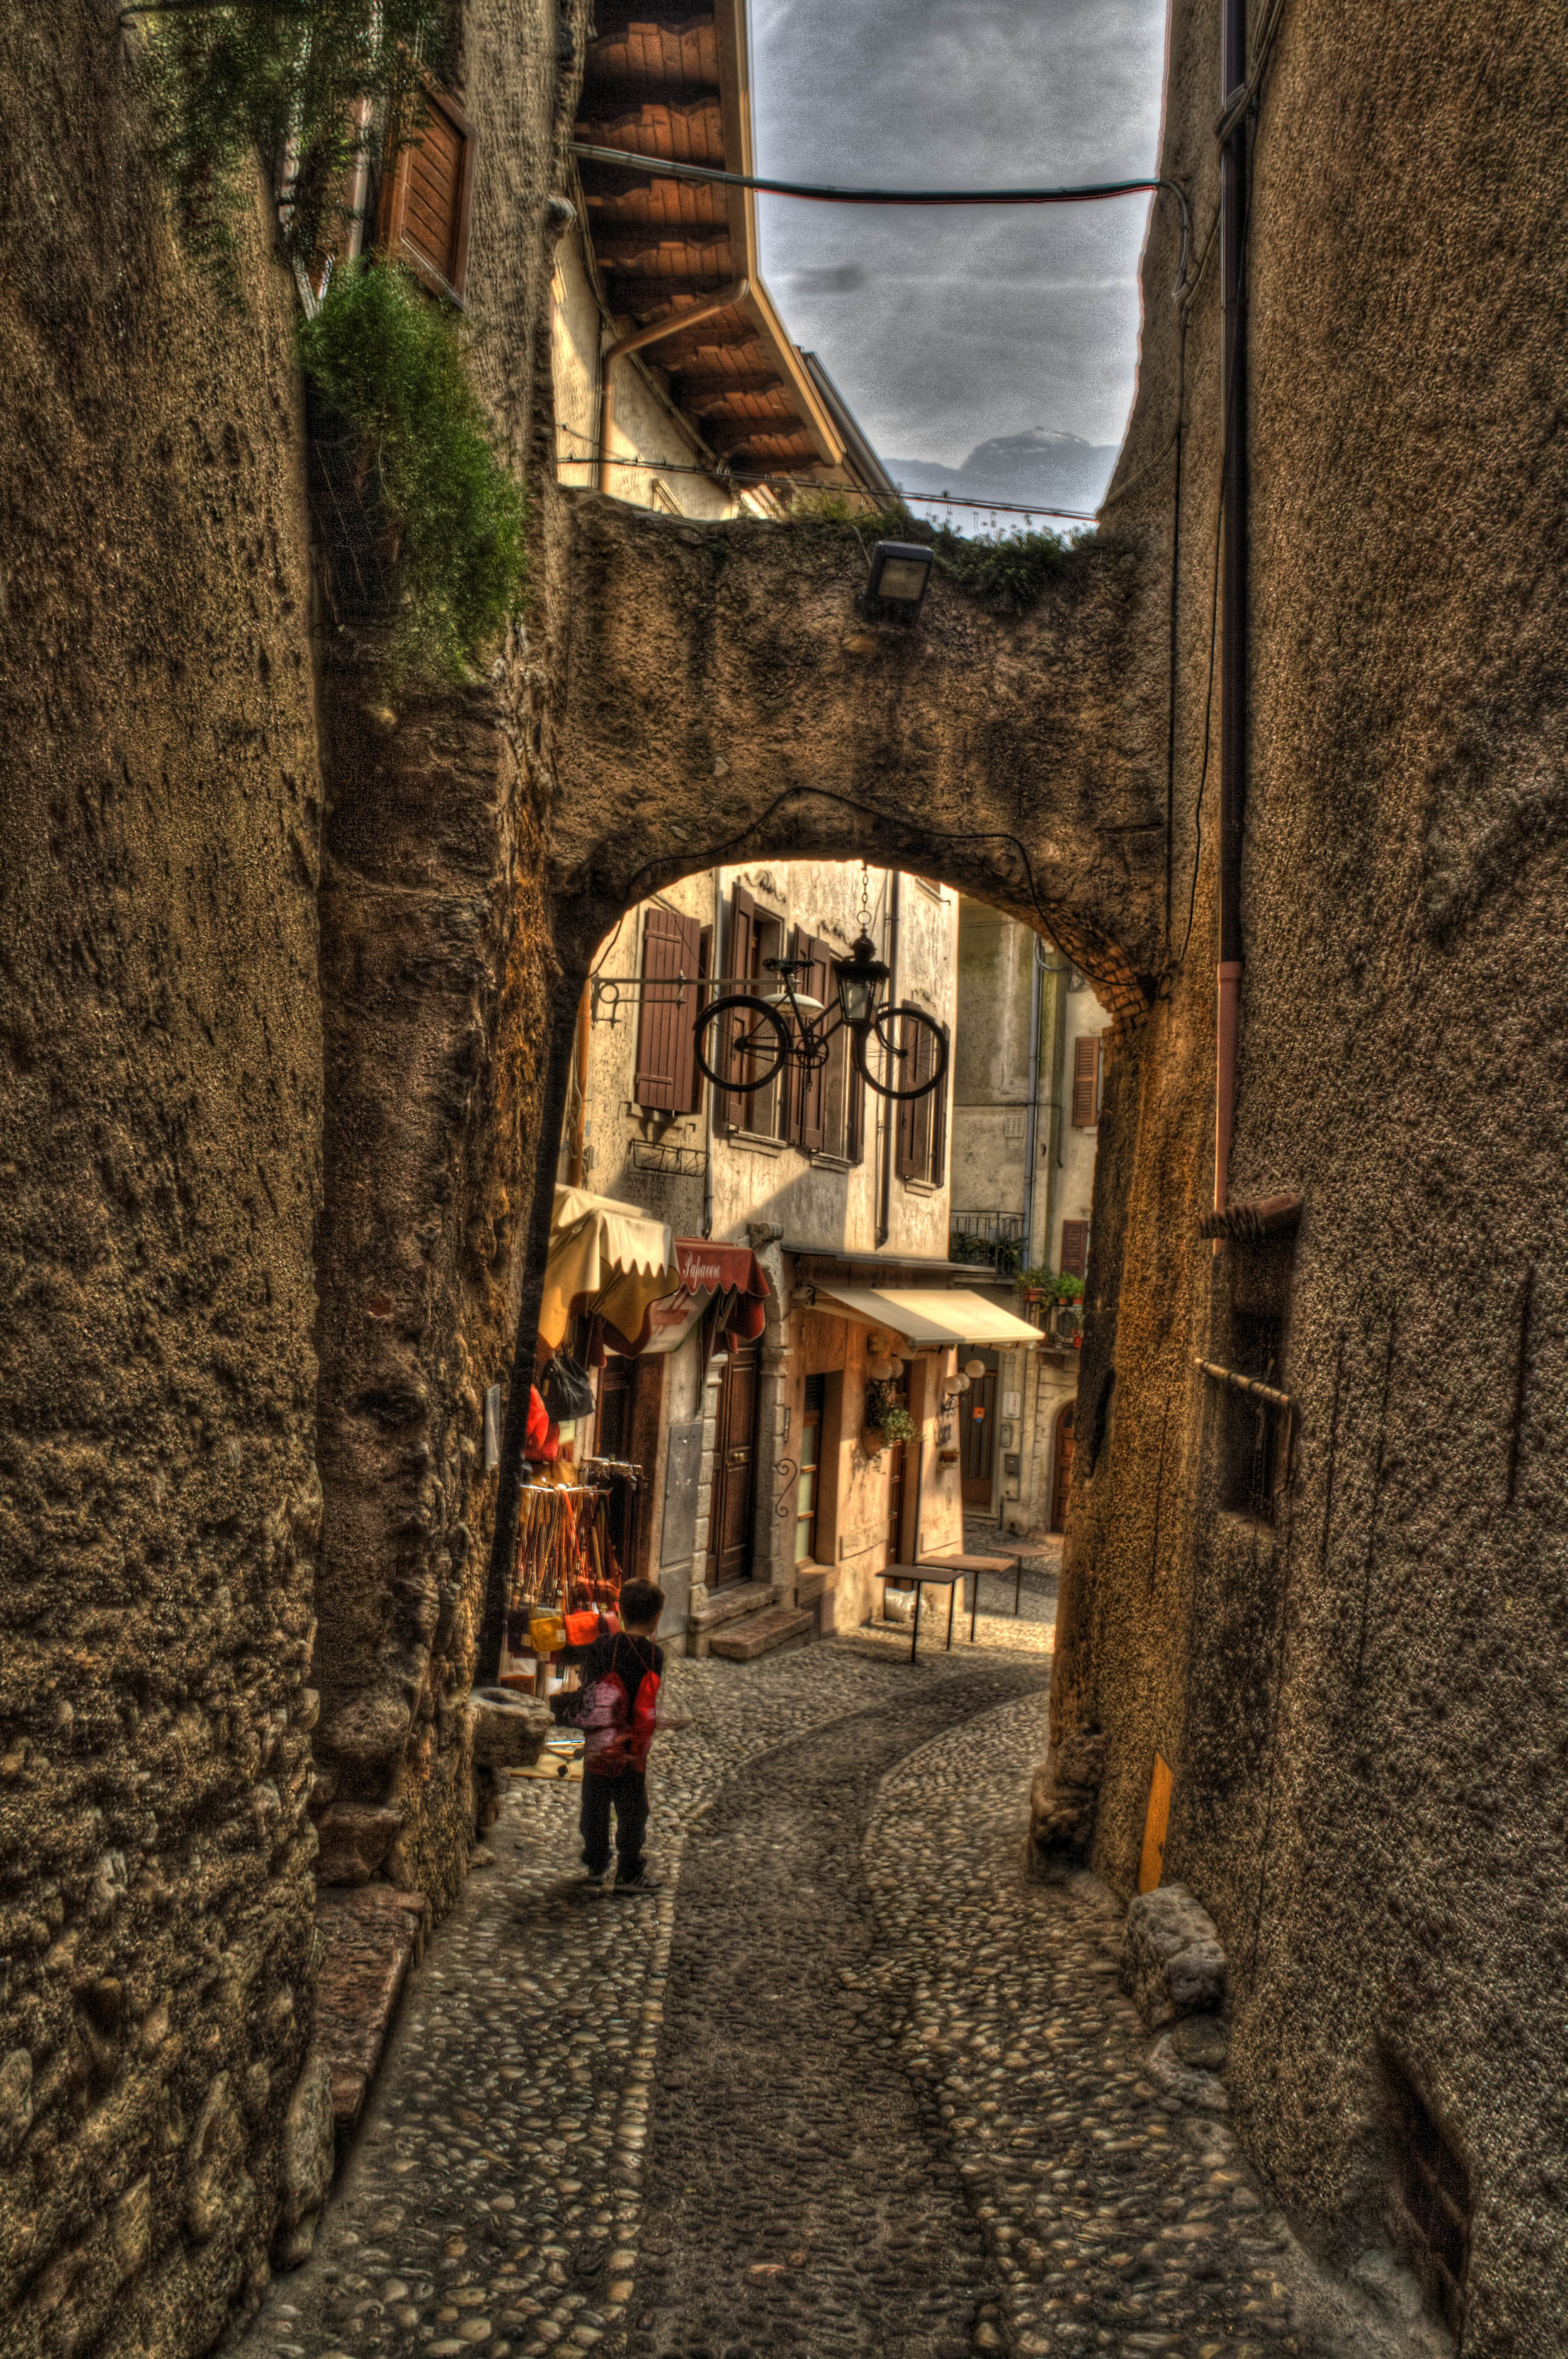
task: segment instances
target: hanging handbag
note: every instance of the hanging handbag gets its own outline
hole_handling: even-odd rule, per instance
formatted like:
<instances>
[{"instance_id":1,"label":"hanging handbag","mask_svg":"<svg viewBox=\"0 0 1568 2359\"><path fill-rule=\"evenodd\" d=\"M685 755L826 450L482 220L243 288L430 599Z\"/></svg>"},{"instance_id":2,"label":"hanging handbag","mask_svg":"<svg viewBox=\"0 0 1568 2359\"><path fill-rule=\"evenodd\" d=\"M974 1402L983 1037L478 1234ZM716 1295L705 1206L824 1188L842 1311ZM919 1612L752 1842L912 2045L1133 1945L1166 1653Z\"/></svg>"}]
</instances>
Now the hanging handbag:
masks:
<instances>
[{"instance_id":1,"label":"hanging handbag","mask_svg":"<svg viewBox=\"0 0 1568 2359\"><path fill-rule=\"evenodd\" d=\"M586 1371L569 1354L560 1349L554 1353L542 1372L539 1389L550 1419L558 1424L571 1422L591 1415L595 1406L593 1388Z\"/></svg>"}]
</instances>

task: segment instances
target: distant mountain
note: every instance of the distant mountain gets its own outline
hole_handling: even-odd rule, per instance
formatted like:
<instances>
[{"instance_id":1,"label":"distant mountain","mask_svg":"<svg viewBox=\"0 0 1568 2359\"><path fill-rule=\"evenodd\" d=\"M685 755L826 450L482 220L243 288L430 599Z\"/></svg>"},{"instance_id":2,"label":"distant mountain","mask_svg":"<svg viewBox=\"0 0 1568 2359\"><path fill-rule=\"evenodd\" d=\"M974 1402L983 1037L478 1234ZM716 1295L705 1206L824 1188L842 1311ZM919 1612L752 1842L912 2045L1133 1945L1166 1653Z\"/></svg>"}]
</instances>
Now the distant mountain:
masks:
<instances>
[{"instance_id":1,"label":"distant mountain","mask_svg":"<svg viewBox=\"0 0 1568 2359\"><path fill-rule=\"evenodd\" d=\"M912 497L945 491L963 497L1092 511L1104 495L1119 446L1091 444L1074 435L1037 429L988 440L972 451L960 466L925 460L886 459L886 469L906 495Z\"/></svg>"}]
</instances>

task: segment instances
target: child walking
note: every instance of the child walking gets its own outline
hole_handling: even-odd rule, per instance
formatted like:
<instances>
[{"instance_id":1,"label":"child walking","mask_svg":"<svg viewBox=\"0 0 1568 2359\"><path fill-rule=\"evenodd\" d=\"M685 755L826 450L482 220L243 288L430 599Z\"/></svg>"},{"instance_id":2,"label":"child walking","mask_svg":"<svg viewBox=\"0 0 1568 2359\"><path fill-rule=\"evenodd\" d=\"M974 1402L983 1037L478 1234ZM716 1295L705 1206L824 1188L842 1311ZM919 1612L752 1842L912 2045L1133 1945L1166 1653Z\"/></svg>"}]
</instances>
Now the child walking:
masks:
<instances>
[{"instance_id":1,"label":"child walking","mask_svg":"<svg viewBox=\"0 0 1568 2359\"><path fill-rule=\"evenodd\" d=\"M611 1814L615 1820L616 1894L637 1895L657 1892L662 1880L646 1865L642 1849L648 1818L646 1766L655 1727L655 1708L665 1657L653 1639L666 1602L663 1591L654 1582L635 1580L625 1582L620 1594L621 1632L595 1641L584 1660L583 1723L586 1732L580 1823L587 1886L601 1892L609 1885Z\"/></svg>"}]
</instances>

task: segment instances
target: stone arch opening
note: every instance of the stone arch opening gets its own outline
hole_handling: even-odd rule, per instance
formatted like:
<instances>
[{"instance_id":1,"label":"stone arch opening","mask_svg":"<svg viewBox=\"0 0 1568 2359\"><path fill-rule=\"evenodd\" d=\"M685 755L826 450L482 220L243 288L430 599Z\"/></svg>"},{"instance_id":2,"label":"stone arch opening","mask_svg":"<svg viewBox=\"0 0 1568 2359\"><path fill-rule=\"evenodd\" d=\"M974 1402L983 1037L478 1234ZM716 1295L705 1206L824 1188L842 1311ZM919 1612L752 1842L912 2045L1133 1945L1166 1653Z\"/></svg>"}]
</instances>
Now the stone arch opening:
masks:
<instances>
[{"instance_id":1,"label":"stone arch opening","mask_svg":"<svg viewBox=\"0 0 1568 2359\"><path fill-rule=\"evenodd\" d=\"M945 882L1051 936L1084 973L1124 1027L1149 1008L1165 962L1167 682L1147 588L1132 549L1106 542L1073 556L1029 614L999 617L939 578L915 631L866 623L856 611L866 552L855 530L829 523L702 525L589 495L561 495L549 626L493 679L404 703L390 729L361 692L352 648L332 656L328 860L321 897L328 1096L319 1454L326 1501L318 1614L320 1824L326 1877L415 1883L445 1906L463 1854L468 1690L499 1658L500 1568L516 1536L505 1471L519 1459L578 1005L596 947L638 899L720 862L862 859ZM499 1379L507 1399L498 1494L480 1481L485 1397Z\"/></svg>"}]
</instances>

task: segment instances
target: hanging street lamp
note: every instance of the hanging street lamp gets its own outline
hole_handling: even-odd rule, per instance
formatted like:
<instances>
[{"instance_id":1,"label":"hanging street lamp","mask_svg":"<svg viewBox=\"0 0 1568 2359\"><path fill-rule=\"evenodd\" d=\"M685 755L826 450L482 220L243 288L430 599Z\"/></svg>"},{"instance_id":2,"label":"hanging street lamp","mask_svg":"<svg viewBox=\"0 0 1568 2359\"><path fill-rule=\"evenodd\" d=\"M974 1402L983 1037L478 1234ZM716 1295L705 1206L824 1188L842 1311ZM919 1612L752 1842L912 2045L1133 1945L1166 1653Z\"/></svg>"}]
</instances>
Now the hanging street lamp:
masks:
<instances>
[{"instance_id":1,"label":"hanging street lamp","mask_svg":"<svg viewBox=\"0 0 1568 2359\"><path fill-rule=\"evenodd\" d=\"M843 1021L854 1030L863 1033L869 1029L874 1019L881 986L887 983L890 971L887 965L877 958L875 944L864 929L855 943L850 959L833 961Z\"/></svg>"}]
</instances>

